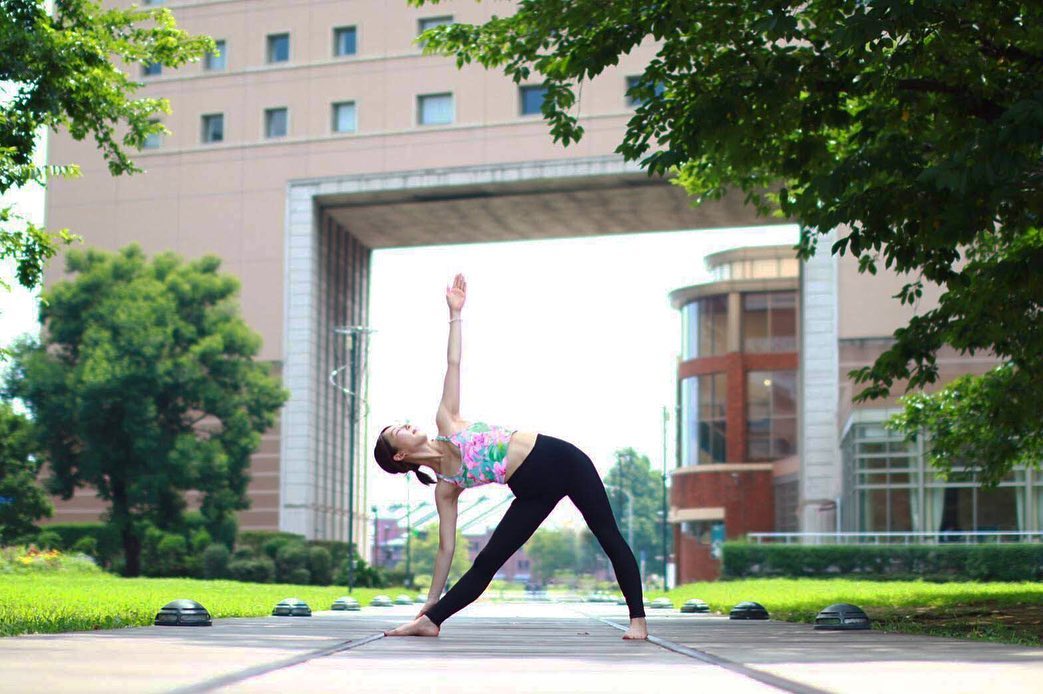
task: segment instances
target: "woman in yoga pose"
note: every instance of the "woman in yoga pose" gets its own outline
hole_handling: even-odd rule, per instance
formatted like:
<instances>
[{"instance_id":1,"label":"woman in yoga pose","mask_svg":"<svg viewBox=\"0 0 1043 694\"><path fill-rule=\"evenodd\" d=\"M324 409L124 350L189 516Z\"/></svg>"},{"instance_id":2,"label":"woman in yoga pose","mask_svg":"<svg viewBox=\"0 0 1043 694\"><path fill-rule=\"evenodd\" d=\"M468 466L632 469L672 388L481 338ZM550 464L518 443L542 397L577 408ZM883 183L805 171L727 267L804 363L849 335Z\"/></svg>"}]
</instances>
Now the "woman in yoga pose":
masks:
<instances>
[{"instance_id":1,"label":"woman in yoga pose","mask_svg":"<svg viewBox=\"0 0 1043 694\"><path fill-rule=\"evenodd\" d=\"M630 624L623 639L647 639L647 634L639 570L633 554L617 527L602 480L590 458L573 444L544 434L512 430L462 419L459 410L462 311L466 296L466 281L458 274L446 292L449 315L448 363L441 400L436 415L438 434L433 440L410 424L386 426L379 434L373 455L381 469L393 474L413 472L424 485L435 484L434 495L439 518L439 544L428 599L414 620L384 633L388 636L438 636L443 621L478 598L488 585L495 573L531 536L564 496L570 497L609 558L628 607ZM472 566L440 600L455 550L458 497L464 489L492 482L506 484L516 496L485 546L476 557ZM421 469L430 468L438 483Z\"/></svg>"}]
</instances>

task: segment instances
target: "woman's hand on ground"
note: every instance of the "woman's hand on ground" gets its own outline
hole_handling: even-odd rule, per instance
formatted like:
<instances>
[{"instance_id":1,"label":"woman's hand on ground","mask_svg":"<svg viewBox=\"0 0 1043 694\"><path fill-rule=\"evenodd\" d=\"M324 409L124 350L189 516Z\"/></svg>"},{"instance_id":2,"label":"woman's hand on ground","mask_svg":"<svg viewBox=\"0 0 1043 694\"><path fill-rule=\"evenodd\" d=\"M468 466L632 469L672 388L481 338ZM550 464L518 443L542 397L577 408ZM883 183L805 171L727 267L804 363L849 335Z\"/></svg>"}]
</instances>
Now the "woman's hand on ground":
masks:
<instances>
[{"instance_id":1,"label":"woman's hand on ground","mask_svg":"<svg viewBox=\"0 0 1043 694\"><path fill-rule=\"evenodd\" d=\"M414 619L418 619L422 616L434 606L438 602L429 600L424 603L420 610Z\"/></svg>"},{"instance_id":2,"label":"woman's hand on ground","mask_svg":"<svg viewBox=\"0 0 1043 694\"><path fill-rule=\"evenodd\" d=\"M466 298L466 282L462 274L456 274L452 285L447 287L446 294L447 303L451 311L461 311L464 305Z\"/></svg>"}]
</instances>

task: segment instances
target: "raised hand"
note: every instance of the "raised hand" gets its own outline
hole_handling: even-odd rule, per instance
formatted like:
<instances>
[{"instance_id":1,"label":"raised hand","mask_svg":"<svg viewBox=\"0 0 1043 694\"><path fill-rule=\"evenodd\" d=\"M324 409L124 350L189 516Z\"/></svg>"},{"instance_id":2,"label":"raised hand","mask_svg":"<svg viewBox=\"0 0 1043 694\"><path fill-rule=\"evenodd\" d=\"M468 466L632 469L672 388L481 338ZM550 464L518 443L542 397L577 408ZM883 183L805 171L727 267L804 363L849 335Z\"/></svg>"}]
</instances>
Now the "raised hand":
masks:
<instances>
[{"instance_id":1,"label":"raised hand","mask_svg":"<svg viewBox=\"0 0 1043 694\"><path fill-rule=\"evenodd\" d=\"M456 274L452 285L447 287L446 294L446 298L448 306L451 311L461 311L464 305L466 298L466 282L462 274Z\"/></svg>"}]
</instances>

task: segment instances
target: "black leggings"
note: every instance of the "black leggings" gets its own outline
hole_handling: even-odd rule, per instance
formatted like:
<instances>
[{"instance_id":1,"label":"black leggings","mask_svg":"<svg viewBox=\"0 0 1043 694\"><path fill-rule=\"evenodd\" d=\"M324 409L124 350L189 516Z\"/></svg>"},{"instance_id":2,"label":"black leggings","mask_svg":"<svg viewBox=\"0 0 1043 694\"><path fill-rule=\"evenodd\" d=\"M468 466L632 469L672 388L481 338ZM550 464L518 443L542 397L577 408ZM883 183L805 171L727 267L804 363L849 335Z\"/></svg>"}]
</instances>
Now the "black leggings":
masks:
<instances>
[{"instance_id":1,"label":"black leggings","mask_svg":"<svg viewBox=\"0 0 1043 694\"><path fill-rule=\"evenodd\" d=\"M478 598L500 568L531 536L564 496L568 496L579 510L611 562L618 582L626 600L631 618L644 617L641 581L637 562L616 524L603 483L591 459L573 444L553 437L538 434L534 448L506 483L516 496L486 545L477 555L472 566L458 581L426 614L437 626Z\"/></svg>"}]
</instances>

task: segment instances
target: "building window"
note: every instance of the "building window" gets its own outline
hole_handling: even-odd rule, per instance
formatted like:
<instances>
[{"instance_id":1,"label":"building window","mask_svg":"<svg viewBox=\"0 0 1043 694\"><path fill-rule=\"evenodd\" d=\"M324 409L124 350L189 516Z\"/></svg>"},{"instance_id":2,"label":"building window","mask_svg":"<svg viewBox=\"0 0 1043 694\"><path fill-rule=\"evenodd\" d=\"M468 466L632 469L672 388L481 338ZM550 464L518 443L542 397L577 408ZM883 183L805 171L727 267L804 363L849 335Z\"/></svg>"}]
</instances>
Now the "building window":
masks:
<instances>
[{"instance_id":1,"label":"building window","mask_svg":"<svg viewBox=\"0 0 1043 694\"><path fill-rule=\"evenodd\" d=\"M164 4L164 0L144 0L143 4L147 6L152 5L159 5Z\"/></svg>"},{"instance_id":2,"label":"building window","mask_svg":"<svg viewBox=\"0 0 1043 694\"><path fill-rule=\"evenodd\" d=\"M418 96L418 125L428 125L451 124L454 119L454 110L453 97L451 93L441 93Z\"/></svg>"},{"instance_id":3,"label":"building window","mask_svg":"<svg viewBox=\"0 0 1043 694\"><path fill-rule=\"evenodd\" d=\"M789 475L783 478L776 478L774 488L775 524L774 531L779 532L799 532L798 512L799 504L799 475Z\"/></svg>"},{"instance_id":4,"label":"building window","mask_svg":"<svg viewBox=\"0 0 1043 694\"><path fill-rule=\"evenodd\" d=\"M227 53L225 40L215 40L215 51L207 53L204 60L204 69L207 71L223 71L227 69Z\"/></svg>"},{"instance_id":5,"label":"building window","mask_svg":"<svg viewBox=\"0 0 1043 694\"><path fill-rule=\"evenodd\" d=\"M749 371L747 375L747 460L751 462L774 460L795 454L797 450L796 403L797 396L796 371Z\"/></svg>"},{"instance_id":6,"label":"building window","mask_svg":"<svg viewBox=\"0 0 1043 694\"><path fill-rule=\"evenodd\" d=\"M726 462L726 393L727 379L726 374L720 373L684 379L682 383L682 420L684 424L682 435L682 465L721 463Z\"/></svg>"},{"instance_id":7,"label":"building window","mask_svg":"<svg viewBox=\"0 0 1043 694\"><path fill-rule=\"evenodd\" d=\"M626 105L629 107L636 107L645 103L645 99L634 96L631 92L634 88L640 84L642 76L638 75L636 76L630 76L626 77ZM654 88L654 94L658 96L662 95L665 90L663 82L657 81Z\"/></svg>"},{"instance_id":8,"label":"building window","mask_svg":"<svg viewBox=\"0 0 1043 694\"><path fill-rule=\"evenodd\" d=\"M742 332L743 336L743 351L748 353L787 352L796 351L797 329L796 304L796 292L764 292L743 294Z\"/></svg>"},{"instance_id":9,"label":"building window","mask_svg":"<svg viewBox=\"0 0 1043 694\"><path fill-rule=\"evenodd\" d=\"M202 124L202 142L207 143L219 142L223 141L223 114L208 114L202 116L201 120Z\"/></svg>"},{"instance_id":10,"label":"building window","mask_svg":"<svg viewBox=\"0 0 1043 694\"><path fill-rule=\"evenodd\" d=\"M529 560L525 559L520 559L517 563L518 570L523 571L528 570L530 565Z\"/></svg>"},{"instance_id":11,"label":"building window","mask_svg":"<svg viewBox=\"0 0 1043 694\"><path fill-rule=\"evenodd\" d=\"M540 114L544 98L547 92L546 87L538 86L522 86L519 88L520 100L520 111L521 115L531 115Z\"/></svg>"},{"instance_id":12,"label":"building window","mask_svg":"<svg viewBox=\"0 0 1043 694\"><path fill-rule=\"evenodd\" d=\"M453 23L453 17L450 15L425 18L418 19L418 34L434 27Z\"/></svg>"},{"instance_id":13,"label":"building window","mask_svg":"<svg viewBox=\"0 0 1043 694\"><path fill-rule=\"evenodd\" d=\"M158 149L162 143L163 133L152 133L146 136L142 144L142 150L149 150ZM159 123L159 119L151 119L150 123Z\"/></svg>"},{"instance_id":14,"label":"building window","mask_svg":"<svg viewBox=\"0 0 1043 694\"><path fill-rule=\"evenodd\" d=\"M704 298L686 305L682 309L683 336L682 359L688 359L725 354L727 350L727 295L719 295Z\"/></svg>"},{"instance_id":15,"label":"building window","mask_svg":"<svg viewBox=\"0 0 1043 694\"><path fill-rule=\"evenodd\" d=\"M267 62L272 63L287 62L290 58L290 37L289 33L281 33L279 34L272 34L267 36Z\"/></svg>"},{"instance_id":16,"label":"building window","mask_svg":"<svg viewBox=\"0 0 1043 694\"><path fill-rule=\"evenodd\" d=\"M274 138L286 136L288 129L288 109L284 107L280 108L265 109L265 138Z\"/></svg>"},{"instance_id":17,"label":"building window","mask_svg":"<svg viewBox=\"0 0 1043 694\"><path fill-rule=\"evenodd\" d=\"M356 27L351 26L335 28L333 33L334 45L334 56L344 56L355 55L357 51L357 44L356 40L357 36Z\"/></svg>"},{"instance_id":18,"label":"building window","mask_svg":"<svg viewBox=\"0 0 1043 694\"><path fill-rule=\"evenodd\" d=\"M332 128L333 132L346 133L351 133L356 132L357 125L356 118L356 106L354 101L340 102L332 104Z\"/></svg>"},{"instance_id":19,"label":"building window","mask_svg":"<svg viewBox=\"0 0 1043 694\"><path fill-rule=\"evenodd\" d=\"M142 67L142 75L148 77L159 76L162 72L162 64L157 62L151 62L149 63L145 63Z\"/></svg>"}]
</instances>

